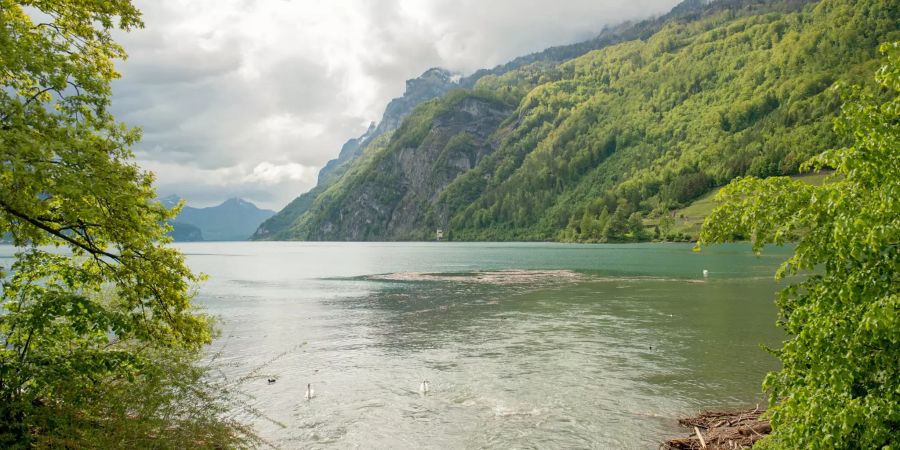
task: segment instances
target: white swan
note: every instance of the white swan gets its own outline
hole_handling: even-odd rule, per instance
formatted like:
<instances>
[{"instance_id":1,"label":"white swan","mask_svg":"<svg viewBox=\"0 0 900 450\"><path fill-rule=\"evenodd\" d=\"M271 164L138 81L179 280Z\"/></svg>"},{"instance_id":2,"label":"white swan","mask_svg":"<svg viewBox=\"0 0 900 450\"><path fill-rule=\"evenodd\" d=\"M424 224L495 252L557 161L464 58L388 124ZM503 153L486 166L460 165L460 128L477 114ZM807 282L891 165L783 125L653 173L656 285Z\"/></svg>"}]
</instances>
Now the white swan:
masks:
<instances>
[{"instance_id":1,"label":"white swan","mask_svg":"<svg viewBox=\"0 0 900 450\"><path fill-rule=\"evenodd\" d=\"M420 393L425 394L429 392L430 390L430 382L427 380L423 380L421 384L420 385Z\"/></svg>"},{"instance_id":2,"label":"white swan","mask_svg":"<svg viewBox=\"0 0 900 450\"><path fill-rule=\"evenodd\" d=\"M305 393L304 398L308 400L313 398L315 394L313 389L311 388L311 384L307 384L306 392Z\"/></svg>"},{"instance_id":3,"label":"white swan","mask_svg":"<svg viewBox=\"0 0 900 450\"><path fill-rule=\"evenodd\" d=\"M708 277L709 273L710 272L706 269L703 269L702 273L704 278Z\"/></svg>"}]
</instances>

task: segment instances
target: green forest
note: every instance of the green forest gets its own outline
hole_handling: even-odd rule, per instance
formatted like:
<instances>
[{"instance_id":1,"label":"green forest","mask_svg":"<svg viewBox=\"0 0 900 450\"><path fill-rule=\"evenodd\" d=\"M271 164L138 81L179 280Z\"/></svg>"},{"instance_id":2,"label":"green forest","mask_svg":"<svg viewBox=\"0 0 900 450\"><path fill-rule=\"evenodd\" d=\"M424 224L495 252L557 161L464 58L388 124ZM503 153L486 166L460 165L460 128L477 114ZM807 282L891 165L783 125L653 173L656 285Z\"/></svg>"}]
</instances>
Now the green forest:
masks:
<instances>
[{"instance_id":1,"label":"green forest","mask_svg":"<svg viewBox=\"0 0 900 450\"><path fill-rule=\"evenodd\" d=\"M539 240L615 242L679 238L669 231L674 212L738 176L764 177L797 174L807 158L843 141L831 128L842 101L829 87L838 82L872 83L870 75L878 64L878 44L899 38L900 5L885 0L829 0L813 4L732 2L668 20L651 37L612 45L559 64L541 61L498 75L483 76L474 86L419 105L397 130L365 149L334 182L316 188L316 196L307 196L302 216L279 222L269 238L309 240L433 240L435 228L444 228L452 240ZM471 101L491 103L493 110L506 111L488 135L471 136L473 127L486 119L469 108ZM416 181L426 171L442 181L423 184Z\"/></svg>"}]
</instances>

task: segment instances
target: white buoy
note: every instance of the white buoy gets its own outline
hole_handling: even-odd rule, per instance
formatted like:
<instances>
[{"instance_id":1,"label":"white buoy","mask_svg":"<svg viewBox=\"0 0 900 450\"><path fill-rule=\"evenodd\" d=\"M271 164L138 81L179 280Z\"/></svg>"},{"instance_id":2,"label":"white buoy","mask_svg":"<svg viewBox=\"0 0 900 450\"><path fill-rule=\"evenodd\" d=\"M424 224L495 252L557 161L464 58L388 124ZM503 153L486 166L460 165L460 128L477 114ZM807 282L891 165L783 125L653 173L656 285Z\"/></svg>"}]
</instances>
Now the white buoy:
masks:
<instances>
[{"instance_id":1,"label":"white buoy","mask_svg":"<svg viewBox=\"0 0 900 450\"><path fill-rule=\"evenodd\" d=\"M709 273L707 269L703 269L702 273L704 278L708 277Z\"/></svg>"},{"instance_id":2,"label":"white buoy","mask_svg":"<svg viewBox=\"0 0 900 450\"><path fill-rule=\"evenodd\" d=\"M427 380L423 380L421 384L420 385L420 393L425 394L429 392L430 390L430 382Z\"/></svg>"},{"instance_id":3,"label":"white buoy","mask_svg":"<svg viewBox=\"0 0 900 450\"><path fill-rule=\"evenodd\" d=\"M306 390L304 397L305 399L309 400L313 398L315 394L311 387L311 384L308 384Z\"/></svg>"}]
</instances>

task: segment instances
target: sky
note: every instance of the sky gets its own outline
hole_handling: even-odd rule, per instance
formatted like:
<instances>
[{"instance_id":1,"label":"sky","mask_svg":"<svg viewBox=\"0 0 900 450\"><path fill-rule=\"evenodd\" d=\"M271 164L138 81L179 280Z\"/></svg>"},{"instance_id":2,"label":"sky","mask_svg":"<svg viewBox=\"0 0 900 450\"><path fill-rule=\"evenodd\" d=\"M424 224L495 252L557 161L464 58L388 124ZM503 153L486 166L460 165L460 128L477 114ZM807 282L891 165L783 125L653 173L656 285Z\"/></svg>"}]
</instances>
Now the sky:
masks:
<instances>
[{"instance_id":1,"label":"sky","mask_svg":"<svg viewBox=\"0 0 900 450\"><path fill-rule=\"evenodd\" d=\"M159 196L180 195L192 206L212 206L232 197L243 198L275 211L314 186L319 168L337 155L343 142L364 132L371 121L378 121L389 99L402 95L406 81L433 67L442 67L466 75L548 47L581 41L595 36L604 26L663 14L676 4L675 0L137 0L133 1L144 13L145 28L115 35L130 55L117 66L123 77L113 83L113 112L120 121L143 128L143 139L134 149L138 164L155 173Z\"/></svg>"}]
</instances>

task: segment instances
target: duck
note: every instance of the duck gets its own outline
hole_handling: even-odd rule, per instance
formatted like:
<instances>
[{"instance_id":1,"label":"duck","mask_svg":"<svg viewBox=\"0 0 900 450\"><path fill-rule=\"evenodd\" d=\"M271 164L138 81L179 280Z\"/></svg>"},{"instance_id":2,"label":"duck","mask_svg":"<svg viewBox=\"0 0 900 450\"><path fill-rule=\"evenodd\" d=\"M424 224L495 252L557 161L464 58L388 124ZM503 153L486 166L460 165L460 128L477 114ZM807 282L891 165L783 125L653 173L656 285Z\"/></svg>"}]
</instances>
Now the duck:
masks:
<instances>
[{"instance_id":1,"label":"duck","mask_svg":"<svg viewBox=\"0 0 900 450\"><path fill-rule=\"evenodd\" d=\"M277 381L276 378L268 378L267 380L268 384L273 384Z\"/></svg>"},{"instance_id":2,"label":"duck","mask_svg":"<svg viewBox=\"0 0 900 450\"><path fill-rule=\"evenodd\" d=\"M311 384L307 384L306 392L305 393L304 398L308 400L312 399L313 398L315 394L313 389L311 388Z\"/></svg>"},{"instance_id":3,"label":"duck","mask_svg":"<svg viewBox=\"0 0 900 450\"><path fill-rule=\"evenodd\" d=\"M421 384L420 385L420 391L423 395L424 394L428 393L430 390L430 382L427 380L423 380Z\"/></svg>"}]
</instances>

